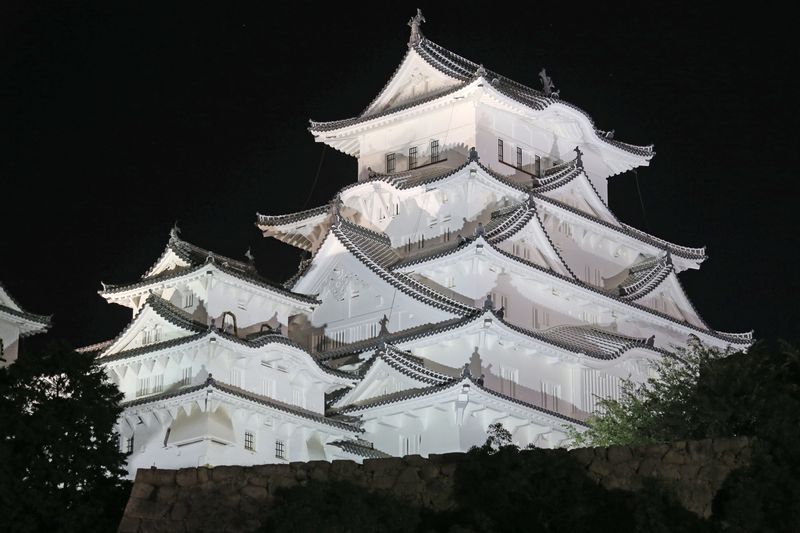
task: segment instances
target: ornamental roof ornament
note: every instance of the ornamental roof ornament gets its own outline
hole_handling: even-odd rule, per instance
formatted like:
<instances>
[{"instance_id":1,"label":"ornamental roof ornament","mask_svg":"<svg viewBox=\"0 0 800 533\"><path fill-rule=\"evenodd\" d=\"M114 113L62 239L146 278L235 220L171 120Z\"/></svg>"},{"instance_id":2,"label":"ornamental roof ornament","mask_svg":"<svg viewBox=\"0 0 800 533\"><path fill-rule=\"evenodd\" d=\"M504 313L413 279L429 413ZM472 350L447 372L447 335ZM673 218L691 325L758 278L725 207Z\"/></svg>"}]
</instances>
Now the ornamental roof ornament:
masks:
<instances>
[{"instance_id":1,"label":"ornamental roof ornament","mask_svg":"<svg viewBox=\"0 0 800 533\"><path fill-rule=\"evenodd\" d=\"M474 146L470 148L468 156L468 161L471 162L475 162L479 161L480 157L479 159L478 153L475 147Z\"/></svg>"},{"instance_id":2,"label":"ornamental roof ornament","mask_svg":"<svg viewBox=\"0 0 800 533\"><path fill-rule=\"evenodd\" d=\"M487 73L487 71L483 65L484 64L480 64L477 69L475 73L476 77L485 77Z\"/></svg>"},{"instance_id":3,"label":"ornamental roof ornament","mask_svg":"<svg viewBox=\"0 0 800 533\"><path fill-rule=\"evenodd\" d=\"M411 28L411 32L408 44L409 47L412 47L416 45L422 40L423 36L422 32L420 27L423 22L427 22L421 11L421 9L417 8L417 13L409 20L408 24Z\"/></svg>"},{"instance_id":4,"label":"ornamental roof ornament","mask_svg":"<svg viewBox=\"0 0 800 533\"><path fill-rule=\"evenodd\" d=\"M333 217L332 225L338 225L341 220L341 215L340 210L343 202L341 198L341 194L337 194L331 203L329 214Z\"/></svg>"},{"instance_id":5,"label":"ornamental roof ornament","mask_svg":"<svg viewBox=\"0 0 800 533\"><path fill-rule=\"evenodd\" d=\"M389 320L386 315L385 313L380 321L379 319L380 328L379 337L382 337L390 334L390 333L387 326L389 322Z\"/></svg>"},{"instance_id":6,"label":"ornamental roof ornament","mask_svg":"<svg viewBox=\"0 0 800 533\"><path fill-rule=\"evenodd\" d=\"M575 163L578 169L579 168L583 168L583 166L582 157L583 153L577 145L574 150L576 152L576 156Z\"/></svg>"},{"instance_id":7,"label":"ornamental roof ornament","mask_svg":"<svg viewBox=\"0 0 800 533\"><path fill-rule=\"evenodd\" d=\"M541 68L543 69L539 73L539 77L541 82L543 86L543 91L546 96L551 97L558 98L560 91L556 90L553 82L551 77L547 76L545 68Z\"/></svg>"},{"instance_id":8,"label":"ornamental roof ornament","mask_svg":"<svg viewBox=\"0 0 800 533\"><path fill-rule=\"evenodd\" d=\"M177 221L175 221L175 222L169 233L170 238L170 242L173 242L179 240L179 235L181 231L181 230L178 225Z\"/></svg>"}]
</instances>

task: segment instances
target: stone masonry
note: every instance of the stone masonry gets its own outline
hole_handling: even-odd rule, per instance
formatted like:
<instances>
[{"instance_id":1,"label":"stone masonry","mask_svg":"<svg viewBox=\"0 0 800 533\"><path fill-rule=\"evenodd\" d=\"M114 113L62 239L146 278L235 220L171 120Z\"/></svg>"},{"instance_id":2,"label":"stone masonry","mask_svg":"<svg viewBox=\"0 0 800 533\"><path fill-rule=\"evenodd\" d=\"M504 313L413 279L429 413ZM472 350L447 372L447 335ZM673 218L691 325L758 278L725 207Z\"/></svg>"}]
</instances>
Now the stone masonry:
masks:
<instances>
[{"instance_id":1,"label":"stone masonry","mask_svg":"<svg viewBox=\"0 0 800 533\"><path fill-rule=\"evenodd\" d=\"M139 469L119 530L120 533L225 531L242 533L258 530L277 489L302 485L308 480L336 480L347 481L374 491L387 493L415 505L436 511L450 509L455 505L453 497L454 474L465 454L454 453L439 455L365 460L363 466L351 461L296 463L247 467L235 466L202 467L177 470ZM703 517L710 516L713 497L731 471L749 464L753 441L746 436L728 439L685 441L640 447L619 446L576 449L570 452L576 461L585 467L590 478L607 488L634 491L642 487L644 478L656 478L687 509Z\"/></svg>"}]
</instances>

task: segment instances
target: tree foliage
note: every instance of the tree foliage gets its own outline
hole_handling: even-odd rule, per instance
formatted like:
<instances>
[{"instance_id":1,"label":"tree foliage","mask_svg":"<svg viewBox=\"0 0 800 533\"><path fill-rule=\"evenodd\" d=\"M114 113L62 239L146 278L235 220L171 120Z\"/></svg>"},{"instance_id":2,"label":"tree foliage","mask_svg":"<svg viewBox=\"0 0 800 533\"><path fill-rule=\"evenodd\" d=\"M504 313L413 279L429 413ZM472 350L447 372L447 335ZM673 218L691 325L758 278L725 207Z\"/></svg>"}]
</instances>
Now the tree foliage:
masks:
<instances>
[{"instance_id":1,"label":"tree foliage","mask_svg":"<svg viewBox=\"0 0 800 533\"><path fill-rule=\"evenodd\" d=\"M23 353L12 366L0 370L0 530L25 532L44 531L72 532L113 531L118 525L129 487L121 478L125 459L113 428L121 411L119 405L122 395L97 364L91 354L77 353L64 344L53 344L40 353Z\"/></svg>"},{"instance_id":2,"label":"tree foliage","mask_svg":"<svg viewBox=\"0 0 800 533\"><path fill-rule=\"evenodd\" d=\"M800 356L797 349L785 343L774 349L763 343L754 344L747 352L724 351L695 343L654 364L657 376L640 385L627 381L623 382L621 398L617 400L601 399L599 413L589 419L590 429L582 434L573 434L578 445L640 444L743 435L755 436L778 443L785 441L787 435L797 431L800 402Z\"/></svg>"},{"instance_id":3,"label":"tree foliage","mask_svg":"<svg viewBox=\"0 0 800 533\"><path fill-rule=\"evenodd\" d=\"M714 522L725 531L791 531L800 521L800 416L800 349L786 343L772 346L762 342L754 345L746 352L722 351L696 343L657 364L657 377L640 386L626 381L620 400L602 400L600 413L589 420L591 428L582 434L572 431L577 446L605 446L613 444L640 444L689 439L720 438L743 435L757 437L751 465L731 474L714 500Z\"/></svg>"}]
</instances>

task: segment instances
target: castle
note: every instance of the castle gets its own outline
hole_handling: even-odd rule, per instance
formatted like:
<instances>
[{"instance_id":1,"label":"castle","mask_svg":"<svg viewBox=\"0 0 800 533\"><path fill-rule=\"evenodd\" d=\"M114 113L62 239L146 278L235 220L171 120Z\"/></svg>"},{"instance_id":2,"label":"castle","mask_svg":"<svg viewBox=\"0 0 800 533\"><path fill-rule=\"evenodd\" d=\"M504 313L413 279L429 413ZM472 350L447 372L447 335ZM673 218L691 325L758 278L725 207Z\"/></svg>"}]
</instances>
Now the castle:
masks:
<instances>
[{"instance_id":1,"label":"castle","mask_svg":"<svg viewBox=\"0 0 800 533\"><path fill-rule=\"evenodd\" d=\"M126 396L118 429L132 475L139 468L350 459L464 451L485 441L488 425L501 422L519 446L558 447L566 442L568 425L580 430L600 399L619 396L621 380L645 381L651 374L651 363L691 339L716 347L748 347L752 334L720 333L704 322L686 295L677 275L687 269L699 269L706 250L673 244L622 223L607 207L607 178L648 164L655 154L652 147L627 144L596 128L587 113L562 99L544 68L540 73L541 91L526 87L442 47L423 36L421 12L411 19L407 52L385 87L357 117L330 122L310 122L313 139L357 159L357 180L342 188L329 204L293 214L256 216L262 234L299 248L307 254L295 275L282 285L261 278L249 253L244 259L227 258L184 241L175 227L162 254L138 282L104 286L100 293L108 302L131 307L133 320L115 339L89 347Z\"/></svg>"}]
</instances>

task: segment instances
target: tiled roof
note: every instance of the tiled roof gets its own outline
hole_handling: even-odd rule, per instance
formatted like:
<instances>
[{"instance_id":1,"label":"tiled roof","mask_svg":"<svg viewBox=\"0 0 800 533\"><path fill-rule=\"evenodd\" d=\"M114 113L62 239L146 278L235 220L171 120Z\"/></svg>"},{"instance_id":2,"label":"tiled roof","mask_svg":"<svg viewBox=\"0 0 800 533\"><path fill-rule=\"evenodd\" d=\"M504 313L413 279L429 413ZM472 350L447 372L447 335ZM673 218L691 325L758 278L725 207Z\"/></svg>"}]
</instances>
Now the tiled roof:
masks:
<instances>
[{"instance_id":1,"label":"tiled roof","mask_svg":"<svg viewBox=\"0 0 800 533\"><path fill-rule=\"evenodd\" d=\"M375 350L380 343L394 344L415 338L426 336L429 332L437 332L451 325L464 323L472 320L473 314L463 317L459 317L431 324L427 323L382 336L367 339L347 344L318 354L317 358L321 360L328 360L340 358L348 355L366 352Z\"/></svg>"},{"instance_id":2,"label":"tiled roof","mask_svg":"<svg viewBox=\"0 0 800 533\"><path fill-rule=\"evenodd\" d=\"M413 49L430 65L450 77L460 82L450 88L412 100L396 107L392 107L375 112L369 113L372 103L358 116L342 120L326 122L310 121L309 131L316 132L332 131L413 108L443 97L462 89L480 77L491 82L492 87L505 96L534 110L542 110L556 103L567 106L583 115L590 123L597 137L600 141L632 154L649 159L654 155L653 146L638 146L610 139L601 131L597 129L591 117L582 109L570 103L554 97L545 95L541 92L514 81L488 69L483 69L482 73L478 74L481 65L456 54L424 37L413 45Z\"/></svg>"},{"instance_id":3,"label":"tiled roof","mask_svg":"<svg viewBox=\"0 0 800 533\"><path fill-rule=\"evenodd\" d=\"M279 226L296 223L325 214L331 209L328 205L324 205L293 213L282 215L264 215L257 212L257 225L262 226Z\"/></svg>"},{"instance_id":4,"label":"tiled roof","mask_svg":"<svg viewBox=\"0 0 800 533\"><path fill-rule=\"evenodd\" d=\"M629 276L618 285L617 289L621 298L631 301L636 300L650 293L664 281L674 269L669 253L664 255L666 256L653 258L644 261L629 268Z\"/></svg>"},{"instance_id":5,"label":"tiled roof","mask_svg":"<svg viewBox=\"0 0 800 533\"><path fill-rule=\"evenodd\" d=\"M323 371L331 375L348 379L358 379L354 374L329 367L309 354L303 347L290 339L280 334L272 334L264 335L254 340L243 339L223 332L215 328L207 328L201 332L191 335L138 347L99 357L98 361L104 363L126 359L179 346L212 336L236 343L251 349L255 349L272 344L282 344L296 349L308 354L313 363ZM108 341L99 345L109 346L114 341ZM95 351L88 349L94 347L85 347L83 351Z\"/></svg>"},{"instance_id":6,"label":"tiled roof","mask_svg":"<svg viewBox=\"0 0 800 533\"><path fill-rule=\"evenodd\" d=\"M470 311L470 307L437 292L409 277L398 273L389 272L386 267L398 258L388 243L388 238L375 233L340 219L337 223L331 227L331 231L344 246L358 259L380 277L393 286L411 297L448 312L456 314L464 314Z\"/></svg>"},{"instance_id":7,"label":"tiled roof","mask_svg":"<svg viewBox=\"0 0 800 533\"><path fill-rule=\"evenodd\" d=\"M545 330L531 330L514 325L499 317L495 311L476 311L472 314L462 318L454 319L434 324L428 324L393 333L388 336L373 338L343 346L320 355L322 360L338 358L347 355L369 352L375 350L383 343L397 345L455 330L490 318L520 334L560 349L602 360L615 359L630 349L641 348L664 354L665 351L648 345L644 339L630 337L591 326L571 325L559 326ZM370 359L359 371L363 375L374 359ZM590 340L597 340L596 344L586 343Z\"/></svg>"},{"instance_id":8,"label":"tiled roof","mask_svg":"<svg viewBox=\"0 0 800 533\"><path fill-rule=\"evenodd\" d=\"M451 381L453 377L432 370L425 367L421 359L400 350L388 344L384 349L379 349L374 356L374 360L379 358L395 370L406 376L418 381L429 384L440 384Z\"/></svg>"},{"instance_id":9,"label":"tiled roof","mask_svg":"<svg viewBox=\"0 0 800 533\"><path fill-rule=\"evenodd\" d=\"M129 284L120 284L116 285L104 284L100 294L107 295L128 291L160 283L186 275L196 274L208 265L212 264L223 273L265 289L273 291L282 296L304 304L320 304L318 300L311 296L293 292L278 284L269 281L259 275L254 266L225 258L208 252L204 255L199 252L200 248L190 245L184 241L179 241L184 245L191 246L195 251L185 257L191 258L190 266L175 268L157 275L144 277L137 281ZM172 247L176 241L171 239L167 249L176 249ZM246 265L247 269L241 266Z\"/></svg>"},{"instance_id":10,"label":"tiled roof","mask_svg":"<svg viewBox=\"0 0 800 533\"><path fill-rule=\"evenodd\" d=\"M374 448L372 444L365 441L349 441L339 440L328 444L341 448L343 451L365 458L373 459L380 458L388 458L392 456Z\"/></svg>"},{"instance_id":11,"label":"tiled roof","mask_svg":"<svg viewBox=\"0 0 800 533\"><path fill-rule=\"evenodd\" d=\"M202 390L216 390L259 404L322 424L331 426L341 430L356 433L364 432L360 428L325 416L321 414L275 400L271 398L253 393L240 388L221 383L210 376L205 382L194 386L184 387L174 391L148 396L122 403L121 406L126 409L134 406L145 405L183 396Z\"/></svg>"},{"instance_id":12,"label":"tiled roof","mask_svg":"<svg viewBox=\"0 0 800 533\"><path fill-rule=\"evenodd\" d=\"M574 424L585 426L586 424L579 420L545 408L510 397L480 385L470 377L456 378L444 383L423 388L410 389L389 394L346 406L335 411L345 413L359 412L386 405L401 403L413 399L432 395L438 393L455 389L467 385L501 400L510 402L552 417Z\"/></svg>"},{"instance_id":13,"label":"tiled roof","mask_svg":"<svg viewBox=\"0 0 800 533\"><path fill-rule=\"evenodd\" d=\"M19 318L42 325L42 329L38 331L23 332L21 336L26 336L48 330L52 324L52 315L41 315L32 313L25 311L19 303L4 286L0 281L0 289L17 309L9 306L0 305L0 311Z\"/></svg>"}]
</instances>

